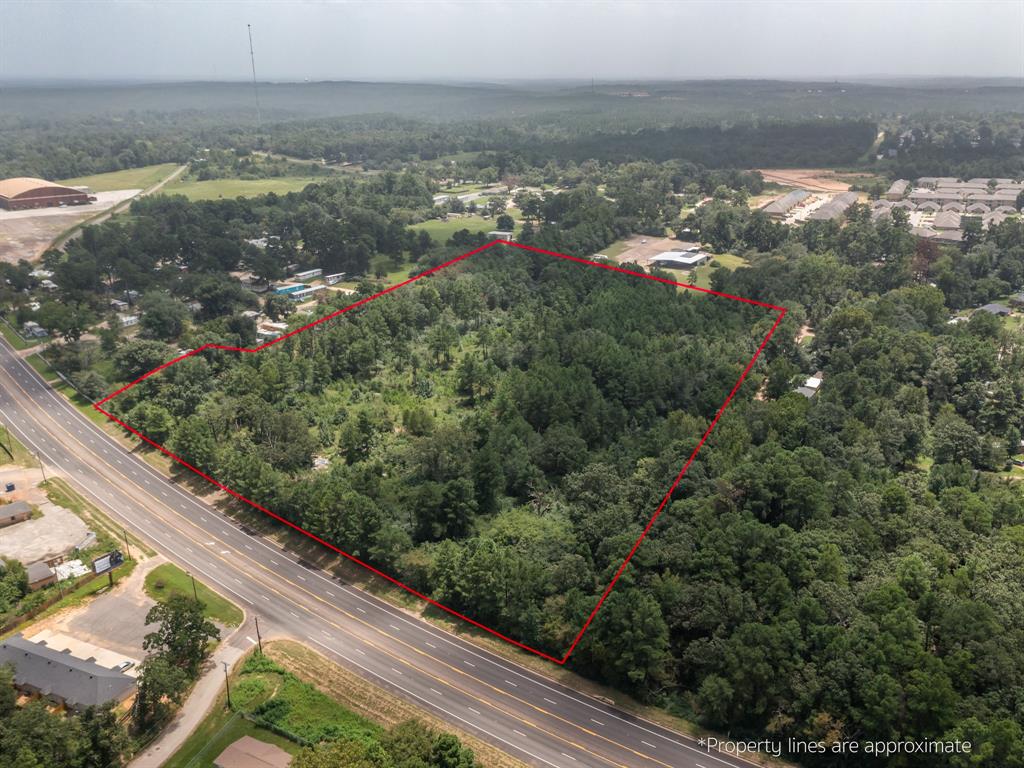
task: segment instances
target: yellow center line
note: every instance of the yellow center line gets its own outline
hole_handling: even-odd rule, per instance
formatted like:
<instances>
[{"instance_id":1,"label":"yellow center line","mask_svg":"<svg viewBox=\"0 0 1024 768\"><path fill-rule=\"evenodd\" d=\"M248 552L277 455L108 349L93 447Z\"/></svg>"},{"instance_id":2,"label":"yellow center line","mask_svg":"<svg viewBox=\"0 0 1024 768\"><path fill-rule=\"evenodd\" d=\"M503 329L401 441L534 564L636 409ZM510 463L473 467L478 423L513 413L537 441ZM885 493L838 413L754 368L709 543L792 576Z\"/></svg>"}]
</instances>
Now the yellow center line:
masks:
<instances>
[{"instance_id":1,"label":"yellow center line","mask_svg":"<svg viewBox=\"0 0 1024 768\"><path fill-rule=\"evenodd\" d=\"M605 736L513 694L446 662L383 630L323 598L242 552L236 552L239 556L270 575L276 582L283 582L352 620L426 658L489 689L495 693L607 743L666 768L674 767L654 757ZM328 618L315 613L304 604L283 594L271 584L246 572L245 574L287 602L326 622L340 631L361 641L413 669L475 700L554 738L613 765L619 765L610 759L577 744L530 721L524 719L519 715L437 676L370 640L359 636ZM158 499L143 487L131 480L123 471L112 465L101 462L99 464L121 474L137 492L184 521L208 539L212 538L226 547L235 548L215 533L202 528L191 519ZM238 564L213 551L204 542L177 527L176 531L221 562L236 568ZM55 419L57 427L86 450L80 459L95 456L94 452ZM30 402L35 402L15 379L8 374L9 378ZM46 429L35 415L29 415L31 419ZM156 516L170 526L171 522L161 515ZM133 500L140 501L136 495Z\"/></svg>"}]
</instances>

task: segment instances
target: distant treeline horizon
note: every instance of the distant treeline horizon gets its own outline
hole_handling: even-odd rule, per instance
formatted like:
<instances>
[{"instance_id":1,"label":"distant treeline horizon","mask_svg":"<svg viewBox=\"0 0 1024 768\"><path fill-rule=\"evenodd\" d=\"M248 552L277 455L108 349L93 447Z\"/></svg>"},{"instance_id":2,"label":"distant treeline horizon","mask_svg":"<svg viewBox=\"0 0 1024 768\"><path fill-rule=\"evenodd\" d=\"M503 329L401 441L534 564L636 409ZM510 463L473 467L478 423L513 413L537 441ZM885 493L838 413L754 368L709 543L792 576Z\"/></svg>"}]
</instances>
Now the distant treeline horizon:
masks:
<instances>
[{"instance_id":1,"label":"distant treeline horizon","mask_svg":"<svg viewBox=\"0 0 1024 768\"><path fill-rule=\"evenodd\" d=\"M748 80L623 81L535 80L419 82L379 82L348 80L259 82L261 108L266 118L330 117L386 113L437 120L510 117L522 118L545 113L597 111L630 124L654 121L678 123L699 120L746 120L770 117L793 119L828 117L876 118L880 116L921 112L964 114L991 112L1024 113L1024 86L1015 78L970 78L878 81L752 79ZM51 80L2 82L5 118L44 118L131 113L195 111L257 120L251 81L130 81Z\"/></svg>"}]
</instances>

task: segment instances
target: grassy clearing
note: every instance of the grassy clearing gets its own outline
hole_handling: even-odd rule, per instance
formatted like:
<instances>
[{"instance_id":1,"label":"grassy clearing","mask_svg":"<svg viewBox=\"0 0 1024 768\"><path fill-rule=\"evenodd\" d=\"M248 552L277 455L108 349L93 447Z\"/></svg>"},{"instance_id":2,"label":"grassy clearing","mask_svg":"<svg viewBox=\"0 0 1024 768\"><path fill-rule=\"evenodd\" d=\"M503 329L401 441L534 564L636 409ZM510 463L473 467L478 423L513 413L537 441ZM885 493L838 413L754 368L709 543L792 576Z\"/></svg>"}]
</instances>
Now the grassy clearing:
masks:
<instances>
[{"instance_id":1,"label":"grassy clearing","mask_svg":"<svg viewBox=\"0 0 1024 768\"><path fill-rule=\"evenodd\" d=\"M460 162L468 161L476 159L480 153L479 151L464 151L447 155L439 156L435 161L436 163L451 162L451 161Z\"/></svg>"},{"instance_id":2,"label":"grassy clearing","mask_svg":"<svg viewBox=\"0 0 1024 768\"><path fill-rule=\"evenodd\" d=\"M146 575L144 588L148 596L159 602L164 602L174 594L193 596L192 580L189 575L171 563L165 563L155 568ZM227 626L238 626L243 621L243 613L239 608L209 588L197 579L195 585L199 600L203 603L205 616Z\"/></svg>"},{"instance_id":3,"label":"grassy clearing","mask_svg":"<svg viewBox=\"0 0 1024 768\"><path fill-rule=\"evenodd\" d=\"M613 243L601 250L600 253L612 259L616 258L628 249L629 245L624 239Z\"/></svg>"},{"instance_id":4,"label":"grassy clearing","mask_svg":"<svg viewBox=\"0 0 1024 768\"><path fill-rule=\"evenodd\" d=\"M160 164L63 180L59 183L71 186L87 186L92 192L100 192L129 189L146 189L158 183L176 170L179 166L174 163Z\"/></svg>"},{"instance_id":5,"label":"grassy clearing","mask_svg":"<svg viewBox=\"0 0 1024 768\"><path fill-rule=\"evenodd\" d=\"M466 229L472 232L488 232L496 229L495 218L485 218L479 215L474 215L458 218L452 218L447 221L436 219L412 225L412 229L427 231L435 241L444 243L453 236L455 232Z\"/></svg>"},{"instance_id":6,"label":"grassy clearing","mask_svg":"<svg viewBox=\"0 0 1024 768\"><path fill-rule=\"evenodd\" d=\"M711 275L717 268L724 268L731 271L745 265L747 261L742 257L732 254L720 254L712 256L712 261L693 270L695 277L694 284L702 288L711 288ZM684 274L679 278L677 278L678 282L690 282L690 275Z\"/></svg>"},{"instance_id":7,"label":"grassy clearing","mask_svg":"<svg viewBox=\"0 0 1024 768\"><path fill-rule=\"evenodd\" d=\"M207 768L226 746L242 735L249 735L260 740L272 743L294 755L300 748L300 741L316 742L326 738L342 738L370 742L376 741L382 730L377 724L346 708L311 684L300 680L290 668L280 665L271 658L252 653L231 672L232 710L227 709L224 693L219 697L210 714L165 765L169 768ZM243 713L269 721L278 729L296 737L294 741L242 717Z\"/></svg>"},{"instance_id":8,"label":"grassy clearing","mask_svg":"<svg viewBox=\"0 0 1024 768\"><path fill-rule=\"evenodd\" d=\"M0 423L0 465L10 463L26 467L38 467L39 463L34 456L4 425Z\"/></svg>"},{"instance_id":9,"label":"grassy clearing","mask_svg":"<svg viewBox=\"0 0 1024 768\"><path fill-rule=\"evenodd\" d=\"M384 283L389 286L408 279L411 271L415 265L407 263L403 264L396 269L392 268L391 259L382 255L376 255L371 261L370 268L367 273L377 279L383 280ZM379 278L375 277L379 272L383 276Z\"/></svg>"},{"instance_id":10,"label":"grassy clearing","mask_svg":"<svg viewBox=\"0 0 1024 768\"><path fill-rule=\"evenodd\" d=\"M425 711L391 695L376 686L303 645L290 641L276 641L265 645L265 651L268 657L293 673L300 679L311 684L333 701L377 724L388 727L413 718L418 719L436 729L455 733L464 744L472 749L481 764L490 768L523 768L523 763L466 732L457 730L433 717Z\"/></svg>"},{"instance_id":11,"label":"grassy clearing","mask_svg":"<svg viewBox=\"0 0 1024 768\"><path fill-rule=\"evenodd\" d=\"M717 261L719 266L730 270L731 271L747 264L747 260L740 256L733 254L726 253L715 255L711 258L713 262Z\"/></svg>"},{"instance_id":12,"label":"grassy clearing","mask_svg":"<svg viewBox=\"0 0 1024 768\"><path fill-rule=\"evenodd\" d=\"M302 748L297 744L269 730L260 727L227 709L223 694L210 713L176 753L164 764L165 768L213 768L213 762L231 743L246 735L261 741L271 743L294 755Z\"/></svg>"},{"instance_id":13,"label":"grassy clearing","mask_svg":"<svg viewBox=\"0 0 1024 768\"><path fill-rule=\"evenodd\" d=\"M49 383L61 380L55 370L37 353L26 358L26 362L34 369Z\"/></svg>"},{"instance_id":14,"label":"grassy clearing","mask_svg":"<svg viewBox=\"0 0 1024 768\"><path fill-rule=\"evenodd\" d=\"M265 179L215 179L206 181L180 180L170 183L162 189L160 193L185 195L190 201L225 199L233 199L239 197L251 197L273 192L279 194L301 191L309 184L325 180L323 176L294 177L287 176Z\"/></svg>"},{"instance_id":15,"label":"grassy clearing","mask_svg":"<svg viewBox=\"0 0 1024 768\"><path fill-rule=\"evenodd\" d=\"M42 486L46 490L48 498L56 504L73 512L88 523L89 527L97 533L98 541L108 544L107 548L120 547L127 532L123 527L115 523L95 505L72 488L63 478L49 478ZM128 544L133 550L139 549L151 558L157 553L135 535L127 534Z\"/></svg>"}]
</instances>

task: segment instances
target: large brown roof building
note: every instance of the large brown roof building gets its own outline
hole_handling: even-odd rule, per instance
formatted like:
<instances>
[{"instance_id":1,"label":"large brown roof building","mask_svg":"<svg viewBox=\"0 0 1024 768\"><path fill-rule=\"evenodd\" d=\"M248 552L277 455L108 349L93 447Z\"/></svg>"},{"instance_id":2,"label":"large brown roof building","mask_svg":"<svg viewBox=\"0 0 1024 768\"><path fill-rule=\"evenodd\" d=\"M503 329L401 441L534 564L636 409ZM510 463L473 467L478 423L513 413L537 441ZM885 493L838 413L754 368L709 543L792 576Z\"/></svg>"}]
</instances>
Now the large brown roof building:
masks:
<instances>
[{"instance_id":1,"label":"large brown roof building","mask_svg":"<svg viewBox=\"0 0 1024 768\"><path fill-rule=\"evenodd\" d=\"M0 209L17 210L65 205L79 205L91 202L88 193L81 190L56 184L42 179L26 177L18 177L0 180Z\"/></svg>"}]
</instances>

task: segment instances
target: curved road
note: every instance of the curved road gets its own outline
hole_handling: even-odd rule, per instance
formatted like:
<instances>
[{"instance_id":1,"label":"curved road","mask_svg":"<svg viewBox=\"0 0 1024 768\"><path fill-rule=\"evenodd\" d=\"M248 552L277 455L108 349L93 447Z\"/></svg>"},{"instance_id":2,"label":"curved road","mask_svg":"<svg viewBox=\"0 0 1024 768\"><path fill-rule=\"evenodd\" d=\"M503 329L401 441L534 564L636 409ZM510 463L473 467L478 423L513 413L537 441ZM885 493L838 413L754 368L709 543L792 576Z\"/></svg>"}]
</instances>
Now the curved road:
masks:
<instances>
[{"instance_id":1,"label":"curved road","mask_svg":"<svg viewBox=\"0 0 1024 768\"><path fill-rule=\"evenodd\" d=\"M110 437L49 386L4 340L0 340L0 415L16 436L50 468L57 471L114 519L261 619L269 632L297 639L382 687L529 764L554 768L605 767L635 768L749 768L750 763L706 751L692 739L601 702L414 617L357 588L344 583L237 524L175 484Z\"/></svg>"}]
</instances>

